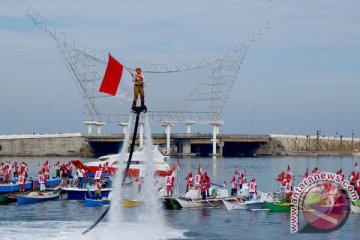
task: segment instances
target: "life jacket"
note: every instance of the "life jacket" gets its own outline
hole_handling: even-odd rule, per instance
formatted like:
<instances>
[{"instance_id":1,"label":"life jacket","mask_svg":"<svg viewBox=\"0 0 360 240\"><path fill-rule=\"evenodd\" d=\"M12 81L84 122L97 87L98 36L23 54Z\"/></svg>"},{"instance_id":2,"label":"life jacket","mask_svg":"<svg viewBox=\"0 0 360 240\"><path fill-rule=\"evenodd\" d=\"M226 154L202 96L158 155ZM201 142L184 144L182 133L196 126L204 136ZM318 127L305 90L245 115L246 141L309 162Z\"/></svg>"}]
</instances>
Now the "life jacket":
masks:
<instances>
[{"instance_id":1,"label":"life jacket","mask_svg":"<svg viewBox=\"0 0 360 240\"><path fill-rule=\"evenodd\" d=\"M166 186L171 186L172 185L172 181L170 180L172 180L171 177L172 176L166 176Z\"/></svg>"},{"instance_id":2,"label":"life jacket","mask_svg":"<svg viewBox=\"0 0 360 240\"><path fill-rule=\"evenodd\" d=\"M249 191L250 193L255 192L256 192L256 183L254 182L250 182L249 185Z\"/></svg>"},{"instance_id":3,"label":"life jacket","mask_svg":"<svg viewBox=\"0 0 360 240\"><path fill-rule=\"evenodd\" d=\"M143 85L144 78L143 74L139 74L135 73L134 77L135 85Z\"/></svg>"},{"instance_id":4,"label":"life jacket","mask_svg":"<svg viewBox=\"0 0 360 240\"><path fill-rule=\"evenodd\" d=\"M188 177L187 180L187 186L192 187L193 185L193 178L192 177Z\"/></svg>"}]
</instances>

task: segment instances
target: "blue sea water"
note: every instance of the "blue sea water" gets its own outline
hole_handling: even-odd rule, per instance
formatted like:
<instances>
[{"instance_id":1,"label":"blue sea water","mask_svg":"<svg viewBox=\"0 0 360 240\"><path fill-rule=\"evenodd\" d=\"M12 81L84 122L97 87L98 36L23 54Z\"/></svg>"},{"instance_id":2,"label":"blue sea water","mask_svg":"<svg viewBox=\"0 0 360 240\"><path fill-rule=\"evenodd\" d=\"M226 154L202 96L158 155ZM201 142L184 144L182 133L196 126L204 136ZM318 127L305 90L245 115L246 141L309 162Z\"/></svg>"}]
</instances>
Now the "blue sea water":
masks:
<instances>
[{"instance_id":1,"label":"blue sea water","mask_svg":"<svg viewBox=\"0 0 360 240\"><path fill-rule=\"evenodd\" d=\"M137 216L142 208L123 209L122 215L126 220L119 226L111 230L118 237L110 239L305 239L357 239L360 227L360 214L351 214L345 225L340 229L334 232L325 234L291 234L289 222L290 217L288 213L270 213L266 211L253 211L219 209L163 210L159 215L164 221L166 227L159 232L154 229L153 225L149 228L148 223L139 223ZM85 208L83 202L78 201L62 200L29 205L17 205L16 203L7 205L0 205L0 225L1 239L109 239L110 231L103 226L107 225L108 218L87 235L82 236L81 232L88 228L102 213L106 208ZM256 176L259 189L263 191L276 191L279 185L275 180L278 173L290 164L294 176L302 175L308 166L310 172L315 166L319 166L320 170L334 172L342 168L347 176L357 160L360 163L359 157L261 157L257 158L219 158L215 159L209 158L180 158L181 165L180 180L178 188L180 193L184 191L184 179L188 171L196 172L200 163L202 169L207 170L213 183L230 182L231 177L235 170L246 170L248 180ZM36 173L39 167L37 165L48 159L52 165L58 160L65 162L71 160L63 158L10 158L10 160L25 161L29 163L30 169L30 175ZM177 158L171 158L169 163L176 164ZM158 219L153 219L152 224L157 223ZM9 158L0 158L1 162ZM81 159L87 161L92 159Z\"/></svg>"}]
</instances>

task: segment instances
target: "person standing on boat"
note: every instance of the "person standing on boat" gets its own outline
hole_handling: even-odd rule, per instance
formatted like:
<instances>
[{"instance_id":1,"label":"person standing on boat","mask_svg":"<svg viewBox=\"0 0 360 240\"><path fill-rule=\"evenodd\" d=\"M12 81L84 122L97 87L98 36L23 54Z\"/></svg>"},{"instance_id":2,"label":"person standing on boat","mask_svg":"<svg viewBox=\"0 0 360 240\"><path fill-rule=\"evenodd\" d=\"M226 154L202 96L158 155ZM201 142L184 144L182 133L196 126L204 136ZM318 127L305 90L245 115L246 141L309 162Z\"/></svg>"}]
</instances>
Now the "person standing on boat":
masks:
<instances>
[{"instance_id":1,"label":"person standing on boat","mask_svg":"<svg viewBox=\"0 0 360 240\"><path fill-rule=\"evenodd\" d=\"M48 160L46 160L46 163L45 161L43 168L44 166L44 172L47 179L49 179L50 167L50 165Z\"/></svg>"},{"instance_id":2,"label":"person standing on boat","mask_svg":"<svg viewBox=\"0 0 360 240\"><path fill-rule=\"evenodd\" d=\"M135 109L138 96L140 93L141 104L140 108L143 109L144 109L145 105L144 104L144 77L142 73L142 71L140 67L139 67L135 69L136 73L131 75L133 76L134 87L134 96L132 105L132 109Z\"/></svg>"},{"instance_id":3,"label":"person standing on boat","mask_svg":"<svg viewBox=\"0 0 360 240\"><path fill-rule=\"evenodd\" d=\"M101 190L102 186L101 181L100 179L96 179L95 182L95 190L96 188L95 193L95 198L98 199L102 199Z\"/></svg>"},{"instance_id":4,"label":"person standing on boat","mask_svg":"<svg viewBox=\"0 0 360 240\"><path fill-rule=\"evenodd\" d=\"M46 176L44 171L41 171L39 176L38 177L40 185L40 191L44 191L46 190L45 186Z\"/></svg>"},{"instance_id":5,"label":"person standing on boat","mask_svg":"<svg viewBox=\"0 0 360 240\"><path fill-rule=\"evenodd\" d=\"M200 188L202 200L206 200L206 195L207 185L204 180L203 182L202 180Z\"/></svg>"},{"instance_id":6,"label":"person standing on boat","mask_svg":"<svg viewBox=\"0 0 360 240\"><path fill-rule=\"evenodd\" d=\"M172 195L173 187L173 179L174 179L173 175L169 175L171 176L167 176L165 177L166 189L166 196L168 197Z\"/></svg>"},{"instance_id":7,"label":"person standing on boat","mask_svg":"<svg viewBox=\"0 0 360 240\"><path fill-rule=\"evenodd\" d=\"M18 177L19 173L18 175L19 171L18 173L19 168L17 162L18 161L15 161L12 167L14 170L13 176L16 177Z\"/></svg>"},{"instance_id":8,"label":"person standing on boat","mask_svg":"<svg viewBox=\"0 0 360 240\"><path fill-rule=\"evenodd\" d=\"M256 182L256 178L254 178L250 181L249 186L249 200L251 200L255 197L256 199L257 186Z\"/></svg>"},{"instance_id":9,"label":"person standing on boat","mask_svg":"<svg viewBox=\"0 0 360 240\"><path fill-rule=\"evenodd\" d=\"M20 172L19 176L18 174L19 189L20 192L24 192L25 190L25 183L26 179L25 174L24 172Z\"/></svg>"},{"instance_id":10,"label":"person standing on boat","mask_svg":"<svg viewBox=\"0 0 360 240\"><path fill-rule=\"evenodd\" d=\"M104 165L104 173L106 173L106 175L109 171L109 162L106 162Z\"/></svg>"},{"instance_id":11,"label":"person standing on boat","mask_svg":"<svg viewBox=\"0 0 360 240\"><path fill-rule=\"evenodd\" d=\"M78 184L78 188L83 188L84 173L85 173L84 169L83 169L79 167L77 168Z\"/></svg>"},{"instance_id":12,"label":"person standing on boat","mask_svg":"<svg viewBox=\"0 0 360 240\"><path fill-rule=\"evenodd\" d=\"M60 176L61 164L59 160L55 165L56 169L56 177L60 178Z\"/></svg>"},{"instance_id":13,"label":"person standing on boat","mask_svg":"<svg viewBox=\"0 0 360 240\"><path fill-rule=\"evenodd\" d=\"M235 196L237 193L237 182L235 176L233 176L231 180L231 196Z\"/></svg>"},{"instance_id":14,"label":"person standing on boat","mask_svg":"<svg viewBox=\"0 0 360 240\"><path fill-rule=\"evenodd\" d=\"M67 185L68 177L68 169L67 164L62 164L61 167L62 176L61 174L62 179L61 182L62 182L61 185L63 187L67 187L68 183Z\"/></svg>"},{"instance_id":15,"label":"person standing on boat","mask_svg":"<svg viewBox=\"0 0 360 240\"><path fill-rule=\"evenodd\" d=\"M211 181L207 173L207 171L205 171L204 174L204 180L203 180L206 187L206 196L208 197L210 196L209 191L211 183Z\"/></svg>"},{"instance_id":16,"label":"person standing on boat","mask_svg":"<svg viewBox=\"0 0 360 240\"><path fill-rule=\"evenodd\" d=\"M73 171L71 162L70 162L66 165L68 172L68 177L71 178L72 178L72 171Z\"/></svg>"},{"instance_id":17,"label":"person standing on boat","mask_svg":"<svg viewBox=\"0 0 360 240\"><path fill-rule=\"evenodd\" d=\"M191 187L193 187L193 177L192 172L191 170L186 178L185 177L186 183L186 193L188 192Z\"/></svg>"},{"instance_id":18,"label":"person standing on boat","mask_svg":"<svg viewBox=\"0 0 360 240\"><path fill-rule=\"evenodd\" d=\"M11 172L11 167L10 167L7 165L5 165L5 183L10 184Z\"/></svg>"}]
</instances>

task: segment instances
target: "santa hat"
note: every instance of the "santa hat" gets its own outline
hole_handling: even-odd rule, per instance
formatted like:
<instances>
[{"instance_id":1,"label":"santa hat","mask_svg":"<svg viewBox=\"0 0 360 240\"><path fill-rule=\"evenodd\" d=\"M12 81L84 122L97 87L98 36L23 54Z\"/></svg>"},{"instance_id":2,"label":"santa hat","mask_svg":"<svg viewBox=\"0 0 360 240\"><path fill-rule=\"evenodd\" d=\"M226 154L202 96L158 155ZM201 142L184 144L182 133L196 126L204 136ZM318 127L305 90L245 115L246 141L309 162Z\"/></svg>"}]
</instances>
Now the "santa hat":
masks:
<instances>
[{"instance_id":1,"label":"santa hat","mask_svg":"<svg viewBox=\"0 0 360 240\"><path fill-rule=\"evenodd\" d=\"M250 182L255 182L256 180L256 178L253 178L253 180L252 178Z\"/></svg>"}]
</instances>

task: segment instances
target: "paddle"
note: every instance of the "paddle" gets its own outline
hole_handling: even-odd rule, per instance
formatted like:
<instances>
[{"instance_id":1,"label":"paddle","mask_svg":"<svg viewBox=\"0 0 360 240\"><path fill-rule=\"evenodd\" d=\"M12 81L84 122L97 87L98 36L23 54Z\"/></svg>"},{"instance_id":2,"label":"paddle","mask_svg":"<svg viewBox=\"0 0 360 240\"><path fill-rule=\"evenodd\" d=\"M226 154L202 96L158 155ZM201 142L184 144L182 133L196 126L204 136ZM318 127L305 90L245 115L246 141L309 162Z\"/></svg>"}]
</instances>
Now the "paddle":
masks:
<instances>
[{"instance_id":1,"label":"paddle","mask_svg":"<svg viewBox=\"0 0 360 240\"><path fill-rule=\"evenodd\" d=\"M142 110L140 107L138 107L134 109L134 113L136 113L136 120L134 128L133 136L129 156L126 167L124 173L124 175L121 186L124 186L125 181L129 170L129 168L131 161L135 145L135 143L138 127L140 114ZM103 213L98 219L95 223L82 233L82 235L86 234L88 232L98 225L101 221L106 215L109 212L110 208L110 204Z\"/></svg>"}]
</instances>

